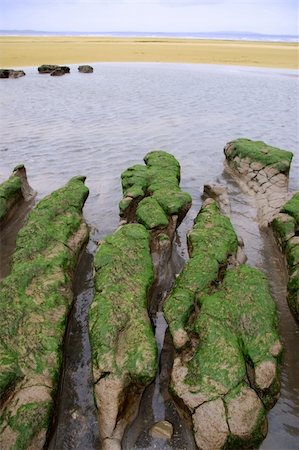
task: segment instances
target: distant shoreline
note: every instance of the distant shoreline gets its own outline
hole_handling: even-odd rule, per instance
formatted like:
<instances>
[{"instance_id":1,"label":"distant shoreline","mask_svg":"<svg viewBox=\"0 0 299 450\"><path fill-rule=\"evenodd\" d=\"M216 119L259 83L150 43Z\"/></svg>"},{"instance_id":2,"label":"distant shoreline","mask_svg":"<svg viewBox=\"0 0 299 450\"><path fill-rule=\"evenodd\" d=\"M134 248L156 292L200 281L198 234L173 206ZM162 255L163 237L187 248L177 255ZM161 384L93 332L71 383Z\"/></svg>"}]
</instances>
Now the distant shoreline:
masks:
<instances>
[{"instance_id":1,"label":"distant shoreline","mask_svg":"<svg viewBox=\"0 0 299 450\"><path fill-rule=\"evenodd\" d=\"M299 42L299 35L281 34L266 34L250 32L225 31L209 32L164 32L150 31L146 32L134 31L112 31L108 32L82 31L59 31L61 32L42 30L0 30L0 36L47 37L63 36L74 37L78 37L129 38L138 38L142 37L149 38L157 38L170 39L174 38L181 39L221 40L269 42Z\"/></svg>"},{"instance_id":2,"label":"distant shoreline","mask_svg":"<svg viewBox=\"0 0 299 450\"><path fill-rule=\"evenodd\" d=\"M75 36L7 36L0 36L0 68L25 67L44 64L67 64L101 62L158 62L233 65L255 67L297 69L299 60L298 45L292 42L284 42L236 40L196 39L191 38L186 39L173 37L169 38L161 37L125 37Z\"/></svg>"}]
</instances>

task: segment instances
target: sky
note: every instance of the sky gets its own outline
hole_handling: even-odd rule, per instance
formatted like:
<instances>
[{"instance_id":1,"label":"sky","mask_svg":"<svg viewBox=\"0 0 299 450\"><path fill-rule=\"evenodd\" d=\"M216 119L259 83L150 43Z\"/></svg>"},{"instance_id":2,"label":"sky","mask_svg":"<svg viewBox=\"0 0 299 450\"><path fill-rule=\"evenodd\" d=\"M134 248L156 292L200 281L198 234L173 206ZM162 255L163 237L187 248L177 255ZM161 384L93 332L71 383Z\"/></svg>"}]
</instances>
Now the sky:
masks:
<instances>
[{"instance_id":1,"label":"sky","mask_svg":"<svg viewBox=\"0 0 299 450\"><path fill-rule=\"evenodd\" d=\"M0 29L29 30L95 32L123 31L164 32L197 32L238 31L268 34L299 34L298 27L298 18L299 0L0 0Z\"/></svg>"}]
</instances>

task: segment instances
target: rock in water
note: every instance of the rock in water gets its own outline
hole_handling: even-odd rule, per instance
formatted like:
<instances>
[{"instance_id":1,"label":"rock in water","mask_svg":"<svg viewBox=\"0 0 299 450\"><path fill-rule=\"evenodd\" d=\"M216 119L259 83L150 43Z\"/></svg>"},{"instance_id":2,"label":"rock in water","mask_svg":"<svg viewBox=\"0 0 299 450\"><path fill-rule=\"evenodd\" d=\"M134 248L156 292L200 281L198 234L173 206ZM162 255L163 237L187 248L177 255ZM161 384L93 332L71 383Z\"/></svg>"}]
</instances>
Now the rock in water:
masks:
<instances>
[{"instance_id":1,"label":"rock in water","mask_svg":"<svg viewBox=\"0 0 299 450\"><path fill-rule=\"evenodd\" d=\"M167 421L161 421L156 423L155 423L153 427L151 428L149 433L150 433L152 437L157 438L170 440L173 434L173 427L171 423Z\"/></svg>"},{"instance_id":2,"label":"rock in water","mask_svg":"<svg viewBox=\"0 0 299 450\"><path fill-rule=\"evenodd\" d=\"M183 270L176 280L174 287L164 305L164 312L177 350L172 370L171 391L182 400L192 415L196 443L201 450L214 450L233 445L239 448L258 445L266 435L266 408L272 407L279 395L279 372L278 363L282 348L277 331L277 317L275 304L269 292L267 280L261 272L243 264L224 270L235 261L238 248L238 240L228 217L221 214L218 206L214 200L208 198L203 205L188 236L190 258Z\"/></svg>"},{"instance_id":3,"label":"rock in water","mask_svg":"<svg viewBox=\"0 0 299 450\"><path fill-rule=\"evenodd\" d=\"M299 192L296 192L288 202L283 205L279 213L277 214L272 223L272 228L280 248L285 255L289 273L288 290L288 304L297 321L299 321Z\"/></svg>"},{"instance_id":4,"label":"rock in water","mask_svg":"<svg viewBox=\"0 0 299 450\"><path fill-rule=\"evenodd\" d=\"M29 200L33 195L33 191L30 187L27 180L26 170L23 165L20 165L15 168L11 177L6 181L0 185L0 227L1 227L14 216L18 209L18 205L23 201Z\"/></svg>"},{"instance_id":5,"label":"rock in water","mask_svg":"<svg viewBox=\"0 0 299 450\"><path fill-rule=\"evenodd\" d=\"M53 76L61 76L65 75L66 72L64 70L59 67L59 68L56 69L52 71L50 75Z\"/></svg>"},{"instance_id":6,"label":"rock in water","mask_svg":"<svg viewBox=\"0 0 299 450\"><path fill-rule=\"evenodd\" d=\"M136 223L123 225L113 234L107 237L100 246L94 259L95 273L95 296L89 314L90 334L95 385L95 396L99 413L99 419L101 438L111 445L111 440L120 438L128 421L135 412L136 405L144 389L155 377L157 366L157 349L154 335L147 310L147 293L154 279L153 267L150 252L150 240L149 233L144 226Z\"/></svg>"},{"instance_id":7,"label":"rock in water","mask_svg":"<svg viewBox=\"0 0 299 450\"><path fill-rule=\"evenodd\" d=\"M78 67L78 71L81 73L92 73L94 69L93 68L92 66L88 65L81 65Z\"/></svg>"},{"instance_id":8,"label":"rock in water","mask_svg":"<svg viewBox=\"0 0 299 450\"><path fill-rule=\"evenodd\" d=\"M38 67L38 72L41 74L49 74L51 73L59 67L58 65L49 65L45 64Z\"/></svg>"},{"instance_id":9,"label":"rock in water","mask_svg":"<svg viewBox=\"0 0 299 450\"><path fill-rule=\"evenodd\" d=\"M261 226L268 226L279 211L282 205L291 197L287 191L288 187L288 176L293 155L291 152L270 146L261 141L253 141L242 138L228 143L224 149L226 160L225 166L227 171L240 185L244 190L254 194L257 202L258 218Z\"/></svg>"},{"instance_id":10,"label":"rock in water","mask_svg":"<svg viewBox=\"0 0 299 450\"><path fill-rule=\"evenodd\" d=\"M38 72L41 74L50 74L54 76L60 76L70 72L70 68L68 66L50 65L46 65L46 64L38 67Z\"/></svg>"},{"instance_id":11,"label":"rock in water","mask_svg":"<svg viewBox=\"0 0 299 450\"><path fill-rule=\"evenodd\" d=\"M8 69L0 69L0 78L9 78L10 70Z\"/></svg>"},{"instance_id":12,"label":"rock in water","mask_svg":"<svg viewBox=\"0 0 299 450\"><path fill-rule=\"evenodd\" d=\"M88 229L82 217L82 209L89 192L84 183L85 177L77 177L70 180L65 186L40 201L30 213L26 224L20 231L17 237L16 248L12 260L11 273L0 283L0 391L3 401L1 405L0 436L0 447L7 450L18 449L40 449L44 446L48 426L51 422L54 400L62 361L62 346L67 318L72 302L72 277L81 251L88 238Z\"/></svg>"},{"instance_id":13,"label":"rock in water","mask_svg":"<svg viewBox=\"0 0 299 450\"><path fill-rule=\"evenodd\" d=\"M177 226L180 224L191 206L192 200L190 195L186 192L182 192L179 186L180 178L180 165L173 155L162 151L152 151L145 156L144 160L146 165L134 165L121 174L122 181L123 197L119 205L121 217L128 221L132 220L132 217L136 217L137 221L145 226L148 230L167 228L171 217L177 216Z\"/></svg>"},{"instance_id":14,"label":"rock in water","mask_svg":"<svg viewBox=\"0 0 299 450\"><path fill-rule=\"evenodd\" d=\"M0 78L18 78L22 77L26 75L24 71L22 70L4 69L0 69Z\"/></svg>"}]
</instances>

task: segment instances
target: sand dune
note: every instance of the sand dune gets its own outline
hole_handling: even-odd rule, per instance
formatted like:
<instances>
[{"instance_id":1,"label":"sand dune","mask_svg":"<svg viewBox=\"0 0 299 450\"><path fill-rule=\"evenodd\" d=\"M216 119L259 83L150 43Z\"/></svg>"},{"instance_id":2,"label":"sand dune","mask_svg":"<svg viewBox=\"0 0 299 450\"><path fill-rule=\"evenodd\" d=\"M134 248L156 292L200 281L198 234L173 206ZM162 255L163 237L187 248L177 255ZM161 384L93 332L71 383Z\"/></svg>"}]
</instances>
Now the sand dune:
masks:
<instances>
[{"instance_id":1,"label":"sand dune","mask_svg":"<svg viewBox=\"0 0 299 450\"><path fill-rule=\"evenodd\" d=\"M219 64L296 69L299 65L299 58L298 47L296 43L282 43L264 42L211 40L159 38L113 38L91 37L34 37L0 36L0 67L23 67L44 64L65 64L91 62L165 62L188 63Z\"/></svg>"}]
</instances>

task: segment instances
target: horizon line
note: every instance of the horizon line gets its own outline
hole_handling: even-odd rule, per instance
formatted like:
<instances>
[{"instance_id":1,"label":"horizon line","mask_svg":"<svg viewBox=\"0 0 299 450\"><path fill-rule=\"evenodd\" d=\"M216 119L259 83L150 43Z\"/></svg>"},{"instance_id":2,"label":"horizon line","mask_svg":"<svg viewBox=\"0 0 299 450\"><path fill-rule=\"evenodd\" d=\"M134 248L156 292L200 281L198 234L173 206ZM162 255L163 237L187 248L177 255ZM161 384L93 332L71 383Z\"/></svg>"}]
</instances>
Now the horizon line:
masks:
<instances>
[{"instance_id":1,"label":"horizon line","mask_svg":"<svg viewBox=\"0 0 299 450\"><path fill-rule=\"evenodd\" d=\"M0 33L3 32L24 32L47 33L91 33L89 34L96 33L106 33L104 34L113 33L142 33L146 34L150 33L169 34L169 33L176 34L190 34L194 33L199 34L212 34L210 33L218 34L223 33L221 34L229 33L248 34L264 36L282 36L299 37L299 34L293 34L271 33L265 33L249 31L226 30L210 31L161 31L153 30L149 31L129 30L118 30L100 31L68 30L48 30L26 29L0 29Z\"/></svg>"}]
</instances>

